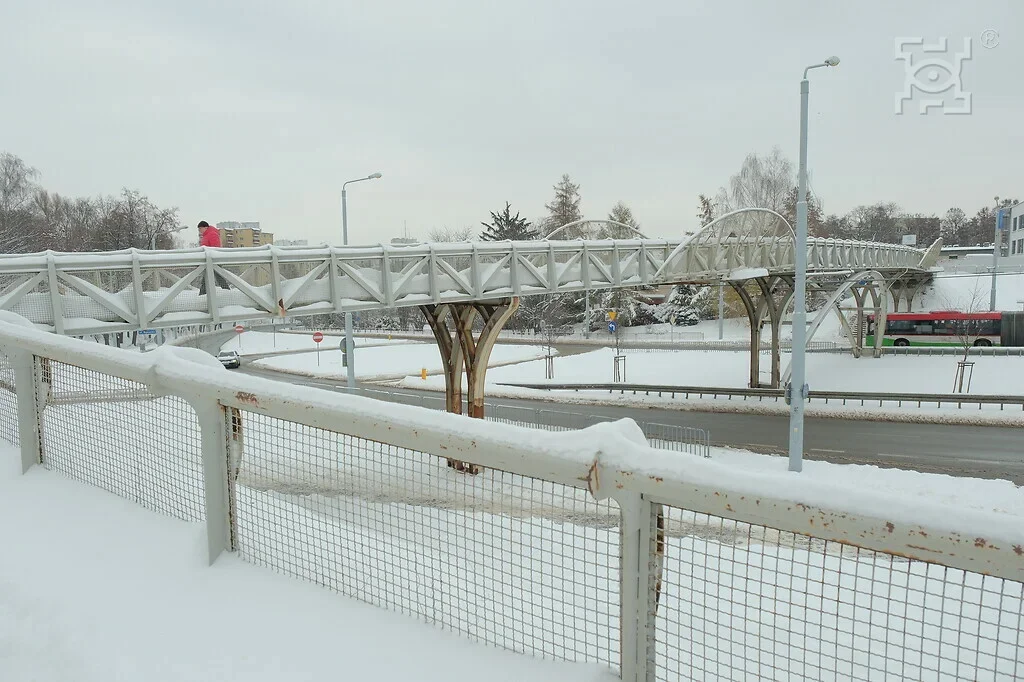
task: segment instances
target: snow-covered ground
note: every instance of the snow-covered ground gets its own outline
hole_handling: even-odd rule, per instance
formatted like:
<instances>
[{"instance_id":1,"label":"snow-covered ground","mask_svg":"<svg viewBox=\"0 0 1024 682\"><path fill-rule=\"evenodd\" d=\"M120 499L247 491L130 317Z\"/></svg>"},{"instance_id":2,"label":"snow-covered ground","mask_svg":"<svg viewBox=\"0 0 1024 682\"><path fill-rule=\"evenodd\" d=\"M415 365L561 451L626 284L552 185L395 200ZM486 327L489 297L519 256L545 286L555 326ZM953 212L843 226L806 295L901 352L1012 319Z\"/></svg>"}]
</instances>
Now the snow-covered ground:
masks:
<instances>
[{"instance_id":1,"label":"snow-covered ground","mask_svg":"<svg viewBox=\"0 0 1024 682\"><path fill-rule=\"evenodd\" d=\"M808 382L814 390L877 391L923 393L952 393L958 358L954 356L891 356L855 358L849 353L808 353L806 357ZM656 351L623 350L627 383L741 388L747 386L750 354L746 351L661 350ZM980 394L1024 394L1024 357L1008 356L980 356L971 358L975 363L970 392ZM554 383L608 383L613 381L614 349L604 348L590 352L554 358ZM500 383L545 383L545 362L540 360L489 369L486 378L487 386L497 388ZM409 387L444 387L443 377L428 377L425 382L416 375L405 382ZM762 379L767 383L770 367L770 354L763 353L759 356ZM781 364L783 371L791 358L788 353L782 353Z\"/></svg>"},{"instance_id":2,"label":"snow-covered ground","mask_svg":"<svg viewBox=\"0 0 1024 682\"><path fill-rule=\"evenodd\" d=\"M399 378L408 374L419 375L422 368L432 373L440 372L442 368L438 347L433 343L397 343L383 347L366 347L356 352L356 377L361 380L388 378ZM343 378L347 376L347 369L341 366L341 351L336 349L322 351L318 353L306 353L262 359L254 362L253 366L325 378ZM498 345L492 350L489 366L526 361L544 357L546 352L544 348L521 345Z\"/></svg>"},{"instance_id":3,"label":"snow-covered ground","mask_svg":"<svg viewBox=\"0 0 1024 682\"><path fill-rule=\"evenodd\" d=\"M110 682L115 680L244 682L352 680L478 682L485 675L488 680L609 681L615 678L599 666L544 661L477 644L395 613L325 592L321 587L278 575L229 555L212 567L206 566L204 525L179 521L141 509L130 501L38 468L22 478L15 474L16 453L6 445L0 448L0 556L0 679L12 682Z\"/></svg>"},{"instance_id":4,"label":"snow-covered ground","mask_svg":"<svg viewBox=\"0 0 1024 682\"><path fill-rule=\"evenodd\" d=\"M263 332L245 332L222 344L222 350L239 351L242 356L283 351L316 351L318 345L313 341L312 332L302 334ZM357 337L354 341L357 347L381 346L408 343L409 341L378 339L362 339ZM345 335L325 334L319 346L322 353L337 348Z\"/></svg>"}]
</instances>

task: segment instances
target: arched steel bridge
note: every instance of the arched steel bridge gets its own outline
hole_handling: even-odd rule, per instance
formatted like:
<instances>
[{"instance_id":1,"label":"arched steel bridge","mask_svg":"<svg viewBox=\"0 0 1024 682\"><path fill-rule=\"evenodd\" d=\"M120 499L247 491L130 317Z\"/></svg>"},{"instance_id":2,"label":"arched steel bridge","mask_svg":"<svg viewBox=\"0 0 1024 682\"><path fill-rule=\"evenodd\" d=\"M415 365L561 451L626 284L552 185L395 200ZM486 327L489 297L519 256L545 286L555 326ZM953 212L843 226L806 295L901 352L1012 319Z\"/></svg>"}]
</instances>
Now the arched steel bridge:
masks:
<instances>
[{"instance_id":1,"label":"arched steel bridge","mask_svg":"<svg viewBox=\"0 0 1024 682\"><path fill-rule=\"evenodd\" d=\"M126 251L83 253L43 253L0 256L0 310L9 310L59 334L84 335L118 331L223 323L257 319L398 307L493 302L523 296L585 290L687 282L702 283L791 277L794 269L794 233L783 217L766 209L745 209L725 215L685 239L572 239L575 228L602 224L609 234L626 227L605 221L584 221L561 233L562 239L513 242L428 243L414 246L205 248L169 251ZM939 255L940 242L925 250L900 245L812 238L807 244L809 274L875 272L892 282L911 276L925 276Z\"/></svg>"}]
</instances>

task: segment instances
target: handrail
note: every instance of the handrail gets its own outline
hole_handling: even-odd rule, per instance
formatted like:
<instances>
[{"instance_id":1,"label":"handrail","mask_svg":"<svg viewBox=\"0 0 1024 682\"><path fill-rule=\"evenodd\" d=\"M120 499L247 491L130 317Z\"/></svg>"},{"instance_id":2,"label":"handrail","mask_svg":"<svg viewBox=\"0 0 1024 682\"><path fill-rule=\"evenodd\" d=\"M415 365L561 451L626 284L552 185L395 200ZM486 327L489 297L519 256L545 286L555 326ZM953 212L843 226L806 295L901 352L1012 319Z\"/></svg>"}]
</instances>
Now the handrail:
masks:
<instances>
[{"instance_id":1,"label":"handrail","mask_svg":"<svg viewBox=\"0 0 1024 682\"><path fill-rule=\"evenodd\" d=\"M638 393L663 393L706 396L729 396L767 398L777 399L786 397L783 388L742 388L625 383L591 383L503 382L496 385L543 390L601 390ZM980 404L1017 405L1024 407L1024 395L972 394L949 393L869 392L810 390L807 400L834 400L872 402L907 402L949 404Z\"/></svg>"}]
</instances>

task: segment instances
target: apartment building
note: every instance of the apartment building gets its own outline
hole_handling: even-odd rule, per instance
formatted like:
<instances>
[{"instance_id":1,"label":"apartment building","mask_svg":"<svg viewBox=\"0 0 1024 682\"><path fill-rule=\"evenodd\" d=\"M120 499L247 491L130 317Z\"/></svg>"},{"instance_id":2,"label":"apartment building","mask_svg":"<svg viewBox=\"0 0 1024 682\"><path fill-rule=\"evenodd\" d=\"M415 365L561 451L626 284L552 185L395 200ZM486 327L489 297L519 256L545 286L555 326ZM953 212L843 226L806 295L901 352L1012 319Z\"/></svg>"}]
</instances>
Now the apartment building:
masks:
<instances>
[{"instance_id":1,"label":"apartment building","mask_svg":"<svg viewBox=\"0 0 1024 682\"><path fill-rule=\"evenodd\" d=\"M242 222L236 221L223 221L217 223L222 247L231 248L255 247L274 243L274 234L261 230L259 221Z\"/></svg>"}]
</instances>

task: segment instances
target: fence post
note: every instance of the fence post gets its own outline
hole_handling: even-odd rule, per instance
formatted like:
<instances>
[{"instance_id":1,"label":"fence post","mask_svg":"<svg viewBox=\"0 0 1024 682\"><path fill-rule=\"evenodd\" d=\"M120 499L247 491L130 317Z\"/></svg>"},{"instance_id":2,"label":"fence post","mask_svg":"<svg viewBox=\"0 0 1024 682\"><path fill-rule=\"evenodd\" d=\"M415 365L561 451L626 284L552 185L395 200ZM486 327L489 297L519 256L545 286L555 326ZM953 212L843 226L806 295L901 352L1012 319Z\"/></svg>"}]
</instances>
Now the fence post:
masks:
<instances>
[{"instance_id":1,"label":"fence post","mask_svg":"<svg viewBox=\"0 0 1024 682\"><path fill-rule=\"evenodd\" d=\"M11 356L15 366L15 383L22 468L22 473L26 473L32 466L41 463L41 416L37 398L35 358L32 353L25 351L17 351Z\"/></svg>"},{"instance_id":2,"label":"fence post","mask_svg":"<svg viewBox=\"0 0 1024 682\"><path fill-rule=\"evenodd\" d=\"M654 682L656 675L656 615L658 596L661 589L661 573L664 549L664 538L659 535L658 525L662 512L661 505L651 503L644 495L629 494L616 497L621 510L620 629L620 647L622 680L632 682Z\"/></svg>"},{"instance_id":3,"label":"fence post","mask_svg":"<svg viewBox=\"0 0 1024 682\"><path fill-rule=\"evenodd\" d=\"M201 432L201 451L203 464L205 505L209 564L213 564L223 551L234 550L230 501L232 492L229 488L228 462L229 458L229 410L215 400L199 399L191 402L197 416Z\"/></svg>"}]
</instances>

